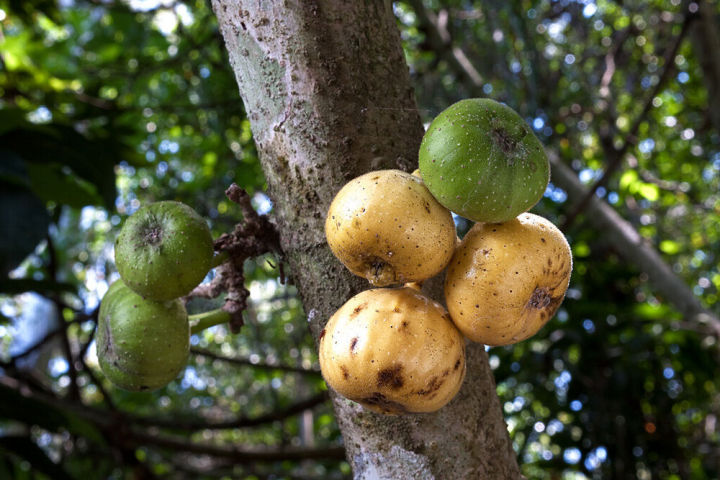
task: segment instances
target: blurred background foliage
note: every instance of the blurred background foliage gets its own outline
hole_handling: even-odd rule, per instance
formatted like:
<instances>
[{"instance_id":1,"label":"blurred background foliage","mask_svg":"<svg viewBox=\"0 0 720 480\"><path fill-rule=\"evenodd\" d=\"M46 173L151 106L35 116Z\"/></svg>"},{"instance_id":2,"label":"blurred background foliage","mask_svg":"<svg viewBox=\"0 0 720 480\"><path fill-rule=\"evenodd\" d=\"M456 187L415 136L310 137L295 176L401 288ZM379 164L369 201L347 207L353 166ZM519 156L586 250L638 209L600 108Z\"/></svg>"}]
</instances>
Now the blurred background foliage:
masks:
<instances>
[{"instance_id":1,"label":"blurred background foliage","mask_svg":"<svg viewBox=\"0 0 720 480\"><path fill-rule=\"evenodd\" d=\"M241 220L239 210L223 196L232 181L248 190L259 213L272 212L249 126L209 3L202 0L0 0L0 223L5 232L0 241L0 478L349 478L349 467L342 459L342 441L319 374L314 347L294 286L280 282L276 259L265 256L247 261L246 278L252 297L241 334L233 335L222 325L192 336L193 355L185 372L167 387L152 393L128 393L109 385L98 368L92 341L98 302L116 276L111 245L123 219L145 202L164 199L185 201L207 218L216 237ZM708 64L719 52L694 32L701 7L717 26L718 4L659 0L634 1L582 0L447 1L411 0L394 4L421 114L426 122L451 103L464 97L487 96L505 102L520 112L542 140L590 186L599 181L596 193L637 229L710 310L718 312L720 232L720 139ZM648 284L648 275L619 257L617 247L568 205L566 192L552 184L535 210L562 227L574 249L575 267L568 296L556 317L534 338L515 346L490 349L489 354L514 447L528 479L711 479L720 477L718 332L684 318ZM213 309L213 302L192 300L190 311ZM461 235L470 226L457 218Z\"/></svg>"}]
</instances>

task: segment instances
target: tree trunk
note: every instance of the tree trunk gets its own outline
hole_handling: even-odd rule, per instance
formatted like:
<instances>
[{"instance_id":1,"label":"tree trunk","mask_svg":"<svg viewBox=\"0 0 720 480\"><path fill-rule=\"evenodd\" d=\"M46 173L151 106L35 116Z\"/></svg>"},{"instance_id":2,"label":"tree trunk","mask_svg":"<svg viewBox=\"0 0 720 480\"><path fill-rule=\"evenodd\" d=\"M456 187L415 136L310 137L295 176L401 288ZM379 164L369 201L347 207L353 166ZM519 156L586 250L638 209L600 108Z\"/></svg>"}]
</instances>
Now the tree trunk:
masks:
<instances>
[{"instance_id":1,"label":"tree trunk","mask_svg":"<svg viewBox=\"0 0 720 480\"><path fill-rule=\"evenodd\" d=\"M697 1L698 11L692 30L693 53L697 56L703 73L704 82L707 89L708 101L708 114L714 128L720 132L720 33L718 33L717 7L714 2L706 0Z\"/></svg>"},{"instance_id":2,"label":"tree trunk","mask_svg":"<svg viewBox=\"0 0 720 480\"><path fill-rule=\"evenodd\" d=\"M423 132L390 2L379 1L347 2L292 0L280 2L232 0L213 0L213 8L218 18L263 165L284 251L315 337L332 313L354 294L370 285L352 275L331 254L324 237L324 217L333 196L347 181L370 170L396 168L408 171L416 167L418 146ZM520 476L483 346L468 345L468 373L462 391L448 406L433 414L388 417L366 411L354 403L333 394L333 403L355 479L463 479L467 478L514 479Z\"/></svg>"}]
</instances>

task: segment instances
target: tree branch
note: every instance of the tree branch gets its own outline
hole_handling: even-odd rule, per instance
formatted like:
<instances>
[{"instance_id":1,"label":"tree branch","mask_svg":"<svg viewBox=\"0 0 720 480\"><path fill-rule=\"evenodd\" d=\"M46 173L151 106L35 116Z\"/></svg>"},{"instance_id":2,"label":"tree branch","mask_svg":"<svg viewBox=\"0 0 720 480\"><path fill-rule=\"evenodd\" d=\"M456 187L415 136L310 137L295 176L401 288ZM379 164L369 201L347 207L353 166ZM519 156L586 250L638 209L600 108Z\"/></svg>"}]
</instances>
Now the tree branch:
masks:
<instances>
[{"instance_id":1,"label":"tree branch","mask_svg":"<svg viewBox=\"0 0 720 480\"><path fill-rule=\"evenodd\" d=\"M325 402L329 399L327 392L323 392L312 397L294 403L283 409L274 411L252 418L242 417L230 420L222 421L190 420L184 421L177 418L160 418L132 416L128 415L127 419L135 425L165 428L175 430L193 431L202 430L219 430L254 427L286 419L316 406Z\"/></svg>"},{"instance_id":2,"label":"tree branch","mask_svg":"<svg viewBox=\"0 0 720 480\"><path fill-rule=\"evenodd\" d=\"M278 448L268 448L261 450L252 450L204 444L182 438L135 432L128 432L123 439L126 446L152 446L200 455L207 455L215 457L232 459L237 462L270 462L292 460L326 460L330 459L339 460L345 460L345 449L341 447L307 448L290 447Z\"/></svg>"},{"instance_id":3,"label":"tree branch","mask_svg":"<svg viewBox=\"0 0 720 480\"><path fill-rule=\"evenodd\" d=\"M452 70L462 75L466 82L478 89L482 88L483 81L481 75L474 67L472 63L462 49L453 45L452 37L447 27L449 14L447 10L443 9L437 14L425 8L422 0L409 0L409 3L415 11L422 30L425 32L427 41L433 50L438 52L443 51L442 58L450 64Z\"/></svg>"},{"instance_id":4,"label":"tree branch","mask_svg":"<svg viewBox=\"0 0 720 480\"><path fill-rule=\"evenodd\" d=\"M85 372L90 378L102 396L109 409L113 411L117 410L111 397L93 371L88 366L85 360L85 356L95 336L95 333L97 329L97 321L95 321L93 328L88 337L88 339L83 346L78 356L79 361L81 362ZM98 309L94 311L97 313Z\"/></svg>"},{"instance_id":5,"label":"tree branch","mask_svg":"<svg viewBox=\"0 0 720 480\"><path fill-rule=\"evenodd\" d=\"M681 31L664 54L663 70L657 82L645 100L643 107L628 131L623 133L625 140L620 148L614 147L612 141L615 122L610 122L611 131L606 138L601 138L601 144L604 148L608 162L606 168L601 177L588 190L583 198L576 204L574 208L566 217L561 229L567 231L580 213L584 211L591 197L593 197L599 188L606 185L611 177L619 168L629 148L637 143L637 132L652 107L652 103L655 97L661 92L675 65L674 59L688 31L694 16L689 14L684 17Z\"/></svg>"},{"instance_id":6,"label":"tree branch","mask_svg":"<svg viewBox=\"0 0 720 480\"><path fill-rule=\"evenodd\" d=\"M309 369L288 365L260 363L254 363L247 359L223 356L209 350L197 348L191 348L191 353L201 356L237 365L248 366L255 368L271 370L277 370L294 373L299 373L313 375L319 375L320 371L316 369Z\"/></svg>"},{"instance_id":7,"label":"tree branch","mask_svg":"<svg viewBox=\"0 0 720 480\"><path fill-rule=\"evenodd\" d=\"M676 275L672 269L649 243L645 241L633 226L619 215L613 208L593 194L588 194L588 188L580 181L575 173L561 161L557 152L551 149L546 149L552 168L552 182L567 192L569 201L576 210L579 203L587 198L585 209L589 223L598 231L602 231L608 240L614 244L627 261L636 265L647 274L650 281L658 292L689 320L705 325L711 330L716 337L720 338L720 318L706 309L684 281ZM683 22L683 31L666 53L665 71L669 71L678 47L684 37L691 20L689 14ZM636 130L644 114L636 119L631 130Z\"/></svg>"},{"instance_id":8,"label":"tree branch","mask_svg":"<svg viewBox=\"0 0 720 480\"><path fill-rule=\"evenodd\" d=\"M710 2L706 0L700 0L696 2L698 9L698 20L694 25L692 32L693 51L697 57L703 73L703 77L708 93L708 112L711 121L716 131L720 132L720 37L716 12L717 8L714 2Z\"/></svg>"},{"instance_id":9,"label":"tree branch","mask_svg":"<svg viewBox=\"0 0 720 480\"><path fill-rule=\"evenodd\" d=\"M70 379L69 390L69 395L72 400L80 401L80 392L78 382L78 374L68 332L69 327L69 323L62 318L62 311L63 305L58 296L54 294L51 298L57 311L58 321L61 322L59 330L60 332L61 346L68 365L68 375ZM48 269L48 277L53 281L58 282L58 268L57 253L52 235L49 232L46 237L47 244L48 260L47 271Z\"/></svg>"},{"instance_id":10,"label":"tree branch","mask_svg":"<svg viewBox=\"0 0 720 480\"><path fill-rule=\"evenodd\" d=\"M710 327L715 336L720 338L720 319L705 308L683 280L678 277L648 241L643 238L628 221L624 219L607 203L593 195L587 203L587 221L598 231L602 231L606 239L617 247L618 252L629 262L633 263L648 275L649 280L659 294L689 320L695 321ZM570 202L575 205L587 196L588 190L573 171L563 163L554 151L548 149L548 154L552 167L552 181L559 187L566 191Z\"/></svg>"}]
</instances>

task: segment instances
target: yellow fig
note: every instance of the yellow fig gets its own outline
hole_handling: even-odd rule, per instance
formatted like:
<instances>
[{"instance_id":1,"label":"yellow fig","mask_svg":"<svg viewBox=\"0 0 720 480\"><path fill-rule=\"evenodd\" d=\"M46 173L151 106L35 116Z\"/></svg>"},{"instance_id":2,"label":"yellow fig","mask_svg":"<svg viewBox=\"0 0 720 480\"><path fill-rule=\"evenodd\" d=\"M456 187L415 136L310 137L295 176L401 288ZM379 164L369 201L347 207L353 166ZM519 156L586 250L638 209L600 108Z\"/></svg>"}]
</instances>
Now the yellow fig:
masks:
<instances>
[{"instance_id":1,"label":"yellow fig","mask_svg":"<svg viewBox=\"0 0 720 480\"><path fill-rule=\"evenodd\" d=\"M455 324L466 337L473 341L494 346L513 344L531 337L553 316L562 302L568 287L572 268L572 258L570 246L561 231L545 218L525 212L513 220L500 224L475 224L467 234L456 251L448 267L445 283L445 296L449 312Z\"/></svg>"},{"instance_id":2,"label":"yellow fig","mask_svg":"<svg viewBox=\"0 0 720 480\"><path fill-rule=\"evenodd\" d=\"M350 299L333 315L320 335L319 357L322 373L328 385L340 394L376 412L388 414L436 411L449 402L459 390L465 375L465 341L450 319L444 307L411 287L373 289L362 292Z\"/></svg>"},{"instance_id":3,"label":"yellow fig","mask_svg":"<svg viewBox=\"0 0 720 480\"><path fill-rule=\"evenodd\" d=\"M450 212L436 201L427 189L420 178L399 170L382 170L368 173L350 181L338 192L328 211L325 227L326 238L333 253L352 273L365 278L374 286L385 286L425 280L439 273L448 263L454 250L456 237L454 221Z\"/></svg>"}]
</instances>

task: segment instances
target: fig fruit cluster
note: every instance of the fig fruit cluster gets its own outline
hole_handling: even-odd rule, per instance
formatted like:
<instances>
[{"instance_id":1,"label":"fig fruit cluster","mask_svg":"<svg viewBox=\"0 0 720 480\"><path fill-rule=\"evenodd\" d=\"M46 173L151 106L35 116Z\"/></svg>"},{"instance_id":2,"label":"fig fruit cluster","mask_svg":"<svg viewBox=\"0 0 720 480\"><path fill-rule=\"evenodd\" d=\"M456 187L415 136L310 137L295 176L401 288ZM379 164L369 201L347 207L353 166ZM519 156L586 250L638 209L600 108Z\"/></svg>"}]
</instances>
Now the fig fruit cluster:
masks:
<instances>
[{"instance_id":1,"label":"fig fruit cluster","mask_svg":"<svg viewBox=\"0 0 720 480\"><path fill-rule=\"evenodd\" d=\"M320 366L326 382L333 390L373 411L390 414L438 411L458 393L465 375L465 339L492 346L515 344L532 336L555 314L568 288L572 266L571 248L561 231L548 220L527 212L540 201L549 181L549 163L541 143L521 117L509 107L489 99L467 99L452 105L434 119L422 140L419 153L419 171L412 175L396 170L373 171L350 181L337 193L328 211L325 226L326 239L334 255L353 273L368 280L373 287L352 297L330 318L320 336ZM445 307L422 294L416 285L445 270ZM476 222L461 242L457 237L452 212Z\"/></svg>"},{"instance_id":2,"label":"fig fruit cluster","mask_svg":"<svg viewBox=\"0 0 720 480\"><path fill-rule=\"evenodd\" d=\"M162 201L143 206L126 220L115 243L115 260L121 278L112 284L101 302L95 339L100 367L108 379L117 386L130 391L145 391L161 388L174 379L186 365L189 353L190 326L186 310L179 298L188 293L201 282L212 266L213 254L213 241L206 221L190 207L180 202Z\"/></svg>"}]
</instances>

